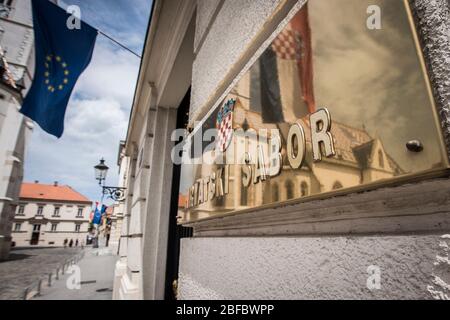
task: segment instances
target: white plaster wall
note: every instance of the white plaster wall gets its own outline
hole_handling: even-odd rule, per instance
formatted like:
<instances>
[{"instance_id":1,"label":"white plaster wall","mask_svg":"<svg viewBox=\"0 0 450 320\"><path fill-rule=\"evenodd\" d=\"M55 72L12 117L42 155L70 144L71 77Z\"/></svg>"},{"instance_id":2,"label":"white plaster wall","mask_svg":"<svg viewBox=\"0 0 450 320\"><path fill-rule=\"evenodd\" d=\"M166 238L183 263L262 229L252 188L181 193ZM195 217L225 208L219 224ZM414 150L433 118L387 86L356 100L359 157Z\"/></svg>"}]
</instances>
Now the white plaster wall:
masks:
<instances>
[{"instance_id":1,"label":"white plaster wall","mask_svg":"<svg viewBox=\"0 0 450 320\"><path fill-rule=\"evenodd\" d=\"M209 110L201 110L201 108L209 108L212 106L204 106L208 99L217 89L226 74L238 60L242 54L254 38L263 27L267 20L281 2L280 0L225 0L214 21L208 21L211 27L205 32L209 33L205 36L203 28L197 29L196 33L196 41L202 37L206 37L193 63L192 89L190 117L190 121L199 120L199 115L203 114ZM211 17L215 4L211 3L207 5L204 4L197 7L197 17L203 27L203 17Z\"/></svg>"},{"instance_id":2,"label":"white plaster wall","mask_svg":"<svg viewBox=\"0 0 450 320\"><path fill-rule=\"evenodd\" d=\"M450 266L448 261L450 238L434 235L385 236L274 238L195 238L182 240L180 271L180 299L429 299L442 297L445 293L449 298ZM368 275L367 268L372 265L380 266L381 273L381 289L372 291L367 288Z\"/></svg>"},{"instance_id":3,"label":"white plaster wall","mask_svg":"<svg viewBox=\"0 0 450 320\"><path fill-rule=\"evenodd\" d=\"M204 36L207 32L209 26L214 16L218 10L220 10L222 3L223 5L224 0L197 0L197 10L196 29L196 33L194 43L194 51L197 52L202 42L203 42Z\"/></svg>"}]
</instances>

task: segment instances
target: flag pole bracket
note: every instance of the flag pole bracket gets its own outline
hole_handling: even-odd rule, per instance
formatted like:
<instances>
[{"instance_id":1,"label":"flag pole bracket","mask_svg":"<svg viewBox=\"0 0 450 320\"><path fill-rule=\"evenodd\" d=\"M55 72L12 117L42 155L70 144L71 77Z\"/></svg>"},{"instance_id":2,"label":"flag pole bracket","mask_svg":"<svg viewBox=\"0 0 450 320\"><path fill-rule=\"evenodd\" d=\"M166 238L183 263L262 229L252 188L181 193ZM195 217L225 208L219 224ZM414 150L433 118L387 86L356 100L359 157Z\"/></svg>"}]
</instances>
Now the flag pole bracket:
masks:
<instances>
[{"instance_id":1,"label":"flag pole bracket","mask_svg":"<svg viewBox=\"0 0 450 320\"><path fill-rule=\"evenodd\" d=\"M124 202L125 200L125 194L126 188L116 187L103 186L103 195L104 195L113 200L119 202Z\"/></svg>"}]
</instances>

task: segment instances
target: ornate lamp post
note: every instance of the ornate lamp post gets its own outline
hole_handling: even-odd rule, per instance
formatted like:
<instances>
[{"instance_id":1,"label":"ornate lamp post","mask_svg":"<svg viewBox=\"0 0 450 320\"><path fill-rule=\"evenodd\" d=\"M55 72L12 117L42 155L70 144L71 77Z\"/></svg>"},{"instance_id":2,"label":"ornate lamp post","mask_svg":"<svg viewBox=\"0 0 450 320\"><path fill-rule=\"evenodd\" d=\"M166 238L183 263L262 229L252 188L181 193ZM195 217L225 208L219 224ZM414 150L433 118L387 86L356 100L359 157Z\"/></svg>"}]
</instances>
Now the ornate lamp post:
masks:
<instances>
[{"instance_id":1,"label":"ornate lamp post","mask_svg":"<svg viewBox=\"0 0 450 320\"><path fill-rule=\"evenodd\" d=\"M125 199L125 192L126 188L106 186L104 185L109 167L105 164L105 160L102 158L99 163L94 167L95 171L95 177L99 182L99 184L102 188L102 202L105 195L109 198L115 201L119 202L123 202Z\"/></svg>"},{"instance_id":2,"label":"ornate lamp post","mask_svg":"<svg viewBox=\"0 0 450 320\"><path fill-rule=\"evenodd\" d=\"M99 164L94 167L95 173L95 179L98 180L99 184L102 188L102 193L101 204L103 208L104 197L106 196L111 199L117 202L123 202L125 199L125 192L126 188L105 186L105 182L109 168L105 163L105 161L102 157ZM96 243L94 244L94 248L98 248L98 243L99 229L97 229ZM108 246L109 238L109 234L105 234L107 239L106 246ZM110 221L107 220L107 228L110 228Z\"/></svg>"},{"instance_id":3,"label":"ornate lamp post","mask_svg":"<svg viewBox=\"0 0 450 320\"><path fill-rule=\"evenodd\" d=\"M105 164L105 160L103 158L99 161L101 162L94 167L95 171L95 179L99 181L99 185L102 185L106 179L107 173L109 169L109 167Z\"/></svg>"}]
</instances>

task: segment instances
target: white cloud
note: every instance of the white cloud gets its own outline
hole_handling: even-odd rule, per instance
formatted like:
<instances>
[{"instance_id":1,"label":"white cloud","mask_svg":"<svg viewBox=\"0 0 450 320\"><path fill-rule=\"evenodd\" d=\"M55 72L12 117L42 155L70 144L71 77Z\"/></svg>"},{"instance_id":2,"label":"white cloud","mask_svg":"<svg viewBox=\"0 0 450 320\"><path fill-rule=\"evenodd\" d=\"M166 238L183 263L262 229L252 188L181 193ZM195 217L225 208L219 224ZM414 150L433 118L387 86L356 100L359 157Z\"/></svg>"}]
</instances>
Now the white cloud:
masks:
<instances>
[{"instance_id":1,"label":"white cloud","mask_svg":"<svg viewBox=\"0 0 450 320\"><path fill-rule=\"evenodd\" d=\"M29 142L25 164L25 181L39 180L43 183L51 183L55 181L71 186L94 201L100 199L101 191L94 178L94 167L103 156L110 169L106 184L117 185L118 171L116 164L119 141L125 138L140 62L138 58L99 34L92 62L79 79L68 106L63 137L59 140L42 131L37 125ZM129 0L101 0L91 1L77 0L59 1L64 8L64 2L80 6L83 20L111 36L139 54L143 46L152 0L133 0L131 5Z\"/></svg>"},{"instance_id":2,"label":"white cloud","mask_svg":"<svg viewBox=\"0 0 450 320\"><path fill-rule=\"evenodd\" d=\"M124 50L118 50L107 43L105 39L101 39L100 34L90 67L81 76L76 88L77 91L89 97L103 97L117 100L123 105L128 108L132 101L137 75L137 71L140 62L139 58Z\"/></svg>"},{"instance_id":3,"label":"white cloud","mask_svg":"<svg viewBox=\"0 0 450 320\"><path fill-rule=\"evenodd\" d=\"M139 59L128 53L110 46L99 38L91 64L80 78L68 106L65 122L65 131L63 137L59 140L47 134L36 126L28 147L26 163L26 181L38 180L42 183L51 183L55 181L72 186L76 190L84 194L94 201L100 199L100 187L95 183L93 166L97 164L100 158L104 157L110 169L108 174L107 185L117 185L118 169L116 164L119 141L125 138L139 65Z\"/></svg>"},{"instance_id":4,"label":"white cloud","mask_svg":"<svg viewBox=\"0 0 450 320\"><path fill-rule=\"evenodd\" d=\"M70 110L70 114L68 114L68 124L65 133L68 138L82 141L101 142L112 137L118 138L123 135L126 128L128 118L125 113L121 108L120 103L116 100L109 98L101 98L94 100L76 100L71 103Z\"/></svg>"}]
</instances>

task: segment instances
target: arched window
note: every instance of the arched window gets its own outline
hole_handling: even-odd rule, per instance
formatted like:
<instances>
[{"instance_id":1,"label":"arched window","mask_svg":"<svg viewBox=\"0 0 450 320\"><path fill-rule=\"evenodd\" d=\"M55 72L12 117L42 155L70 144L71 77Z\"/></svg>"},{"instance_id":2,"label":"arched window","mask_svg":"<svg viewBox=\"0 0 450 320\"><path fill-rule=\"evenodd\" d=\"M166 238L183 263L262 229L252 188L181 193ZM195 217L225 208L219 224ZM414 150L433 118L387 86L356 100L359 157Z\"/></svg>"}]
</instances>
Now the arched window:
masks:
<instances>
[{"instance_id":1,"label":"arched window","mask_svg":"<svg viewBox=\"0 0 450 320\"><path fill-rule=\"evenodd\" d=\"M343 189L341 188L343 188L343 185L338 181L336 181L333 185L333 190Z\"/></svg>"},{"instance_id":2,"label":"arched window","mask_svg":"<svg viewBox=\"0 0 450 320\"><path fill-rule=\"evenodd\" d=\"M378 153L378 157L379 167L384 168L384 158L382 150L379 150Z\"/></svg>"},{"instance_id":3,"label":"arched window","mask_svg":"<svg viewBox=\"0 0 450 320\"><path fill-rule=\"evenodd\" d=\"M272 201L275 202L279 201L279 187L277 183L274 183L272 186Z\"/></svg>"},{"instance_id":4,"label":"arched window","mask_svg":"<svg viewBox=\"0 0 450 320\"><path fill-rule=\"evenodd\" d=\"M308 184L304 181L302 181L300 187L300 193L302 197L309 195L309 189Z\"/></svg>"},{"instance_id":5,"label":"arched window","mask_svg":"<svg viewBox=\"0 0 450 320\"><path fill-rule=\"evenodd\" d=\"M287 199L293 199L294 197L294 185L292 181L291 180L287 180L285 184Z\"/></svg>"}]
</instances>

